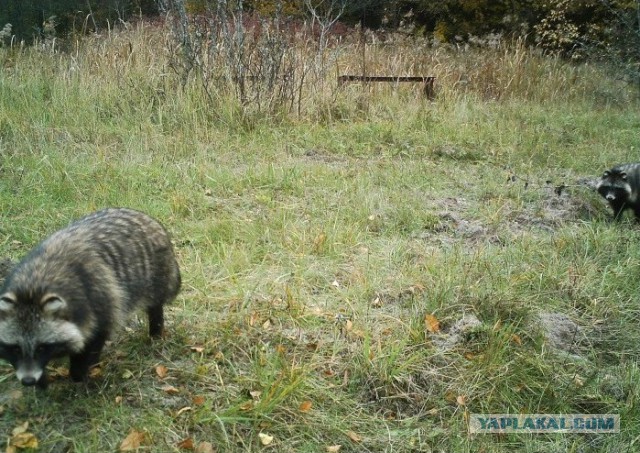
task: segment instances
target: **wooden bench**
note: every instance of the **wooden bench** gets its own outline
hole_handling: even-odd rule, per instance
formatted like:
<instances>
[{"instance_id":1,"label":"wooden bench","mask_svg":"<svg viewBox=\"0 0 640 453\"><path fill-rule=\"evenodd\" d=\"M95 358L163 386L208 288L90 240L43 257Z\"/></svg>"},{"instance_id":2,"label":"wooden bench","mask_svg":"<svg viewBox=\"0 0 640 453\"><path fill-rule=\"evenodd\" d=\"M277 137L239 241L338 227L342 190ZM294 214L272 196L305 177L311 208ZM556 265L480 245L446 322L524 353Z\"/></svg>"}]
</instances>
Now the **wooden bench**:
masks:
<instances>
[{"instance_id":1,"label":"wooden bench","mask_svg":"<svg viewBox=\"0 0 640 453\"><path fill-rule=\"evenodd\" d=\"M347 82L363 82L367 83L372 82L420 82L424 84L423 93L430 100L435 100L435 91L434 86L435 80L435 76L396 76L398 77L390 76L371 76L349 75L338 76L338 85L341 86Z\"/></svg>"}]
</instances>

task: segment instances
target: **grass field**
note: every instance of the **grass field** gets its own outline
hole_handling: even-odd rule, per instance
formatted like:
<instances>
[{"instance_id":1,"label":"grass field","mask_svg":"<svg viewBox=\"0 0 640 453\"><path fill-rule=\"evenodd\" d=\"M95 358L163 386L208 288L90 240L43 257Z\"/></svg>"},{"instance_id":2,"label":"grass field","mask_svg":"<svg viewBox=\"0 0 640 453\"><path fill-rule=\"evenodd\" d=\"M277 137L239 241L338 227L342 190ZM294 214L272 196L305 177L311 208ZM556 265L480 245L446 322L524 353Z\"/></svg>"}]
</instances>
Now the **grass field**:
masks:
<instances>
[{"instance_id":1,"label":"grass field","mask_svg":"<svg viewBox=\"0 0 640 453\"><path fill-rule=\"evenodd\" d=\"M41 452L139 451L410 452L549 452L632 451L639 442L640 342L640 229L630 218L614 224L605 203L584 183L614 164L640 160L639 118L636 94L598 67L573 65L541 56L521 45L467 51L383 47L369 54L371 68L381 74L403 70L428 71L437 77L438 97L433 103L421 98L419 86L335 86L333 74L297 115L271 115L246 109L225 95L207 99L196 82L181 88L173 82L157 31L139 24L130 30L86 40L71 53L0 48L0 255L19 259L42 238L88 212L109 205L142 209L162 221L173 235L183 275L183 291L167 312L167 338L152 343L136 319L109 344L89 384L74 384L64 377L66 362L52 363L54 381L46 392L20 387L9 364L2 364L0 379L0 431L9 444L18 442L12 430L26 423ZM468 435L469 413L616 413L621 415L621 434ZM579 328L564 351L551 345L539 316L562 313ZM356 71L345 63L354 49L344 47L337 70Z\"/></svg>"}]
</instances>

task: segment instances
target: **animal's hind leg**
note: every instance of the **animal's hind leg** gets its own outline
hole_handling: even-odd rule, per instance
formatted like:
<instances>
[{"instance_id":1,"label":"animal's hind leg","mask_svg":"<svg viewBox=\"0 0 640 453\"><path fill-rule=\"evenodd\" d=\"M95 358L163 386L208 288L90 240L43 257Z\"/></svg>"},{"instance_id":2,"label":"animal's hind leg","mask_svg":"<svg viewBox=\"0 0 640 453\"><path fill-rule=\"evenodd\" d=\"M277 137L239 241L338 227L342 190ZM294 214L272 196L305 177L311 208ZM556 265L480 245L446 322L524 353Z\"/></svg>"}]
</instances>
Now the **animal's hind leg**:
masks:
<instances>
[{"instance_id":1,"label":"animal's hind leg","mask_svg":"<svg viewBox=\"0 0 640 453\"><path fill-rule=\"evenodd\" d=\"M153 338L158 338L162 336L164 324L163 305L156 305L147 308L147 312L149 320L149 335Z\"/></svg>"}]
</instances>

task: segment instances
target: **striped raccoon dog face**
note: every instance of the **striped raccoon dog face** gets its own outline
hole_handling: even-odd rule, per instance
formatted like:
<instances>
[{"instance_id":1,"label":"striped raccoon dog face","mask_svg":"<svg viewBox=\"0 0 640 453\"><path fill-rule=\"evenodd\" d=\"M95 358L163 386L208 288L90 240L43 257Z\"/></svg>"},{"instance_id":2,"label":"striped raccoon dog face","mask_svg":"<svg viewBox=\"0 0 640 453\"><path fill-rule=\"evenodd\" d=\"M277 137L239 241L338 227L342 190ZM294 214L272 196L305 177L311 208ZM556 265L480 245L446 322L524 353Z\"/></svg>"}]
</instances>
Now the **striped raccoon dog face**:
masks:
<instances>
[{"instance_id":1,"label":"striped raccoon dog face","mask_svg":"<svg viewBox=\"0 0 640 453\"><path fill-rule=\"evenodd\" d=\"M17 295L11 291L0 295L0 358L7 360L15 368L17 377L23 385L31 386L37 384L42 387L46 387L46 378L45 367L51 359L64 356L75 351L81 350L84 344L84 339L78 328L67 320L67 303L57 295L53 293Z\"/></svg>"},{"instance_id":2,"label":"striped raccoon dog face","mask_svg":"<svg viewBox=\"0 0 640 453\"><path fill-rule=\"evenodd\" d=\"M626 171L619 170L615 170L605 171L597 186L598 193L605 198L608 202L625 201L632 195L632 188L628 180L628 176Z\"/></svg>"}]
</instances>

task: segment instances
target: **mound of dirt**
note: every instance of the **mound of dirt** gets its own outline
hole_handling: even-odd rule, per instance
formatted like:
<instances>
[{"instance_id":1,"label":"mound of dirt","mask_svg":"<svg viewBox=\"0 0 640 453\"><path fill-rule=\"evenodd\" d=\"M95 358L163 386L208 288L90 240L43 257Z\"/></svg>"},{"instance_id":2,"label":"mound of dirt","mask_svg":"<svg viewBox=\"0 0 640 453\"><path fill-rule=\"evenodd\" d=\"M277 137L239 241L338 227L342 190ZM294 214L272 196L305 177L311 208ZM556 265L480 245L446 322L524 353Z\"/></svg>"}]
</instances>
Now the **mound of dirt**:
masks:
<instances>
[{"instance_id":1,"label":"mound of dirt","mask_svg":"<svg viewBox=\"0 0 640 453\"><path fill-rule=\"evenodd\" d=\"M526 204L516 203L505 203L500 214L501 221L497 224L473 217L470 212L471 201L464 198L446 198L433 201L433 205L441 210L436 214L440 220L435 227L419 232L416 237L441 246L446 246L461 241L467 245L475 245L485 243L500 245L509 238L536 231L551 232L568 223L588 220L597 216L597 211L587 197L581 196L585 190L592 190L593 182L589 180L581 180L572 186L547 184L536 187L525 184L525 191L537 191L531 197L535 200Z\"/></svg>"}]
</instances>

